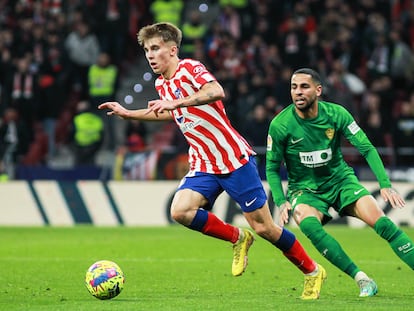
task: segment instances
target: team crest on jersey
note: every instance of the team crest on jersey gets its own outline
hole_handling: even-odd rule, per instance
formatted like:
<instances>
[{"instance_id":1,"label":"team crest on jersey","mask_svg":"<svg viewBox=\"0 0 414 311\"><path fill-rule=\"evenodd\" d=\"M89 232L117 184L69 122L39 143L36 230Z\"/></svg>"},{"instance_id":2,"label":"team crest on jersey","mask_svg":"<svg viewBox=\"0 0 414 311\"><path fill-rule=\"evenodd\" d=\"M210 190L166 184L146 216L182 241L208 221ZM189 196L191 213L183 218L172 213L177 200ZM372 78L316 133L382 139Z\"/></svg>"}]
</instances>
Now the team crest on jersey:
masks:
<instances>
[{"instance_id":1,"label":"team crest on jersey","mask_svg":"<svg viewBox=\"0 0 414 311\"><path fill-rule=\"evenodd\" d=\"M200 65L198 66L196 66L193 70L194 73L197 74L201 73L204 69L204 67Z\"/></svg>"},{"instance_id":2,"label":"team crest on jersey","mask_svg":"<svg viewBox=\"0 0 414 311\"><path fill-rule=\"evenodd\" d=\"M335 130L331 128L330 128L326 130L325 133L329 140L332 140L334 136L335 132Z\"/></svg>"},{"instance_id":3,"label":"team crest on jersey","mask_svg":"<svg viewBox=\"0 0 414 311\"><path fill-rule=\"evenodd\" d=\"M177 99L181 98L181 94L182 94L181 90L178 88L174 91L174 95L176 99Z\"/></svg>"}]
</instances>

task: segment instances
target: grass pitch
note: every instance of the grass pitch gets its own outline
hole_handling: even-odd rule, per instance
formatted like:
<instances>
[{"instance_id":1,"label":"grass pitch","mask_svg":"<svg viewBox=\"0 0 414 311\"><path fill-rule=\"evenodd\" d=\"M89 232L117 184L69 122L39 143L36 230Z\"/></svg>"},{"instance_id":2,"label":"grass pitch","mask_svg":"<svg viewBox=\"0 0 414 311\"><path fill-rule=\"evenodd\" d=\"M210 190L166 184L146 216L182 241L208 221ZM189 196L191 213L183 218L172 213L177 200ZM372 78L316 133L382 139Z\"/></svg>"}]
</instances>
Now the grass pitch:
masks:
<instances>
[{"instance_id":1,"label":"grass pitch","mask_svg":"<svg viewBox=\"0 0 414 311\"><path fill-rule=\"evenodd\" d=\"M321 298L316 301L303 301L299 299L303 285L303 275L280 252L258 236L250 251L249 266L244 275L236 278L231 275L232 248L230 244L207 237L179 226L157 228L129 227L102 228L77 226L72 228L26 228L0 227L0 285L0 310L164 310L217 310L308 310L365 310L413 310L414 274L371 229L352 229L340 226L327 226L326 229L334 235L357 264L376 280L379 287L378 295L371 298L358 298L359 291L354 281L340 271L319 254L298 229L292 229L312 257L327 268L328 279L322 290ZM101 301L91 296L83 284L86 270L93 262L102 259L112 260L119 264L126 276L125 288L118 297L111 300ZM403 228L413 239L414 228Z\"/></svg>"}]
</instances>

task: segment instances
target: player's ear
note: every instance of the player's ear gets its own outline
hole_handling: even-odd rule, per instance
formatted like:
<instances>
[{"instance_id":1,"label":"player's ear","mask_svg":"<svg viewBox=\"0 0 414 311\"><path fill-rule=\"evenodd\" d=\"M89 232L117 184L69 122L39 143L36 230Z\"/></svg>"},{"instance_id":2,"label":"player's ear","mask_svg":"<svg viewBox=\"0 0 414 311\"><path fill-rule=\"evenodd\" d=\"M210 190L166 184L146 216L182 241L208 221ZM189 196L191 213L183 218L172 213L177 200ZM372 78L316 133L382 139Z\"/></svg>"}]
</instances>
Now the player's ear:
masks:
<instances>
[{"instance_id":1,"label":"player's ear","mask_svg":"<svg viewBox=\"0 0 414 311\"><path fill-rule=\"evenodd\" d=\"M322 86L320 83L318 86L317 84L316 90L317 96L321 96L322 92Z\"/></svg>"},{"instance_id":2,"label":"player's ear","mask_svg":"<svg viewBox=\"0 0 414 311\"><path fill-rule=\"evenodd\" d=\"M179 50L177 46L176 45L172 45L170 49L170 56L173 56L178 54L178 50Z\"/></svg>"}]
</instances>

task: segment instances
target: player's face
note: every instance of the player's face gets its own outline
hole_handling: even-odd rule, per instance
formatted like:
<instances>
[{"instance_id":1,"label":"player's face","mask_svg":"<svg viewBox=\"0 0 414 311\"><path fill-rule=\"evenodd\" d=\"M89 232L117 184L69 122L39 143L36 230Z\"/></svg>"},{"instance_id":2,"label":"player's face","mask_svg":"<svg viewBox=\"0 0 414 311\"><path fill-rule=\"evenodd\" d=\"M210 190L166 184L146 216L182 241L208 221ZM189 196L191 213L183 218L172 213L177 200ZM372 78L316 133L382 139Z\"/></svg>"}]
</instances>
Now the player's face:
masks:
<instances>
[{"instance_id":1,"label":"player's face","mask_svg":"<svg viewBox=\"0 0 414 311\"><path fill-rule=\"evenodd\" d=\"M307 74L300 73L298 74L294 74L291 79L291 96L294 104L297 109L304 112L308 110L318 101L318 97L321 95L322 87L320 84L316 84L312 79L311 75Z\"/></svg>"},{"instance_id":2,"label":"player's face","mask_svg":"<svg viewBox=\"0 0 414 311\"><path fill-rule=\"evenodd\" d=\"M161 37L154 37L145 41L144 46L145 55L150 66L154 73L159 74L165 75L172 74L175 70L175 65L173 60L177 58L177 47L174 43L170 42L164 42ZM174 66L174 68L171 67Z\"/></svg>"}]
</instances>

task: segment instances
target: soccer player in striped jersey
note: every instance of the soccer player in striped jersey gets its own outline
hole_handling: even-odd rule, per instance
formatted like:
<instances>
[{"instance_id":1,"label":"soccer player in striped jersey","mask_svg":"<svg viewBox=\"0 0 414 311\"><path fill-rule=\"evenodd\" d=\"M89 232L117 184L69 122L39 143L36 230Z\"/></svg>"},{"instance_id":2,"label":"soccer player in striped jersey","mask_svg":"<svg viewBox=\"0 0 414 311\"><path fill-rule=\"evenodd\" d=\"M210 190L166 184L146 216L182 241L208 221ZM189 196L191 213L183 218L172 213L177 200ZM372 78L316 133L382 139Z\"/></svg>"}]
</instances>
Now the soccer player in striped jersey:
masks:
<instances>
[{"instance_id":1,"label":"soccer player in striped jersey","mask_svg":"<svg viewBox=\"0 0 414 311\"><path fill-rule=\"evenodd\" d=\"M172 202L171 213L173 219L188 228L233 244L233 253L232 274L239 277L246 269L249 248L254 241L253 233L247 229L238 228L219 219L212 211L213 204L218 196L224 191L239 204L247 221L257 234L281 250L284 255L304 273L305 282L302 299L318 299L322 284L326 277L326 271L309 256L293 233L275 224L269 210L266 194L259 176L254 158L255 153L247 142L231 125L222 102L225 95L221 85L201 62L191 59L180 59L178 55L181 41L181 31L175 26L169 23L159 23L143 27L138 34L138 42L144 49L146 58L154 73L160 74L154 83L160 99L150 100L147 108L134 110L126 109L117 102L107 102L100 105L98 109L109 109L107 115L116 115L122 118L152 121L174 120L189 143L189 158L190 168L188 174L181 180Z\"/></svg>"},{"instance_id":2,"label":"soccer player in striped jersey","mask_svg":"<svg viewBox=\"0 0 414 311\"><path fill-rule=\"evenodd\" d=\"M410 268L414 269L414 246L412 240L387 217L367 189L360 183L351 167L344 161L340 147L341 138L345 137L354 145L365 158L379 182L383 199L391 204L393 208L405 206L405 201L392 187L379 154L349 112L340 105L319 100L322 93L322 86L319 74L310 68L295 70L291 78L291 95L293 102L282 111L273 119L269 128L266 169L267 178L276 204L281 208L281 225L288 222L288 210L293 209L293 217L302 231L311 241L321 254L333 264L356 281L360 289L359 297L370 297L377 293L377 284L357 267L334 238L324 230L323 225L332 219L328 209L332 207L342 216L350 216L358 218L374 229L377 234L387 241L393 250ZM280 167L283 160L288 171L288 191L286 197L282 187L280 175Z\"/></svg>"}]
</instances>

